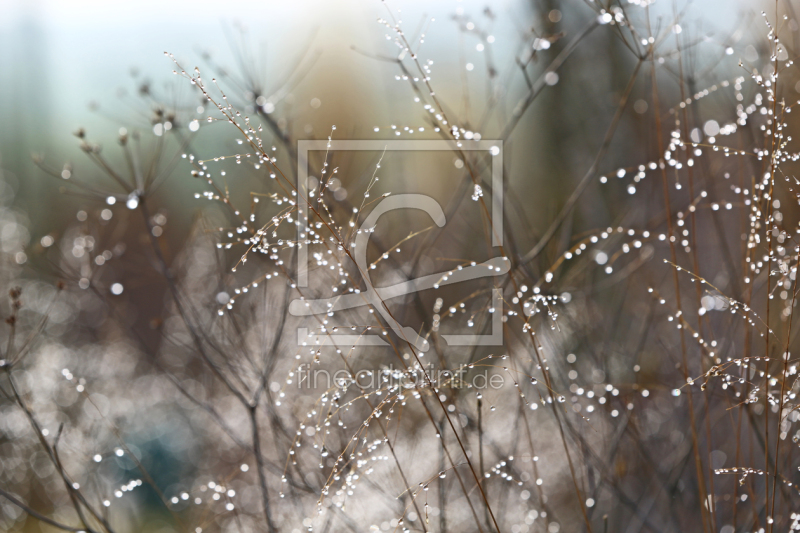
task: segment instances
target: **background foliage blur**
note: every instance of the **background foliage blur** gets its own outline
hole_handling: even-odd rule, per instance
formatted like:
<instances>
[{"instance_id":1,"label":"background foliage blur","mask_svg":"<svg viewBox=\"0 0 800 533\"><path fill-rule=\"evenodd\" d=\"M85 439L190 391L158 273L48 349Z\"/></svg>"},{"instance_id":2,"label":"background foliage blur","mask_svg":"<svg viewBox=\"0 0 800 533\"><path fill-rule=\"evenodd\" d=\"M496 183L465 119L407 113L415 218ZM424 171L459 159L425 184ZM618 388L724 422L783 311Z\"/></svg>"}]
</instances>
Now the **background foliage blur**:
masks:
<instances>
[{"instance_id":1,"label":"background foliage blur","mask_svg":"<svg viewBox=\"0 0 800 533\"><path fill-rule=\"evenodd\" d=\"M186 81L173 76L167 50L185 67L216 71L221 80L242 79L278 96L269 115L292 142L277 151L279 161L289 161L295 139L326 139L335 123L337 139L393 139L391 125L418 125L419 106L394 61L398 51L376 20L387 12L380 1L189 2L1 1L0 27L0 243L3 255L0 280L9 287L22 284L25 313L52 313L45 334L18 380L52 435L65 423L64 447L103 454L99 477L136 492L137 504L126 507L127 532L189 530L160 506L161 497L193 502L200 478L215 471L218 485L239 494L245 514L237 519L211 519L224 511L210 511L202 523L212 530L263 530L258 493L252 480L222 479L248 456L205 419L207 413L176 391L167 374L179 376L182 388L212 403L240 439L247 439L247 418L185 346L193 332L182 325L152 253L149 233L158 238L165 261L181 274L181 288L195 305L215 311L221 294L243 281L228 271L239 257L216 254L204 220L223 221L220 211L202 214L194 195L206 190L187 160L162 161L158 193L149 201L150 227L144 228L135 211L112 205L53 181L33 160L101 190L108 179L80 151L83 138L101 145L114 165L126 163L116 145L120 136L141 132L143 144L154 142L165 111L190 139L192 152L202 160L239 150L226 123L205 123L210 108ZM641 416L650 423L636 445L625 448L609 426L598 429L597 446L620 446L623 451L607 465L619 479L597 504L616 531L661 530L701 531L696 481L683 462L674 479L657 470L665 444L686 443L687 413L674 413L669 392L680 384L671 361L647 332L660 331L643 296L627 296L667 277L662 270L628 281L577 269L567 271L561 289L572 292L576 310L564 313L563 331L550 337L547 344L591 353L596 365L582 370L593 384L627 382L661 392ZM598 1L398 2L406 31L418 33L426 19L424 55L434 61L436 94L456 121L493 140L503 134L528 90L520 63L535 77L597 17ZM519 257L535 246L596 158L638 61L608 25L593 30L551 77L505 141L506 216ZM770 56L756 2L706 0L693 4L658 2L647 11L627 1L622 4L640 28L650 23L663 29L680 13L683 62L690 94L745 73L737 64L740 57L762 69ZM15 406L5 405L0 424L0 487L23 495L29 505L70 524L75 516L50 462L31 437L27 420ZM653 214L661 201L658 183L646 183L630 204L623 185L602 186L595 178L551 246L524 271L535 283L573 240L592 229L621 224L654 230L664 222ZM629 100L597 175L649 161L657 150L653 121L681 100L674 64L658 72L661 110L655 109L648 64L632 84ZM540 446L551 500L537 502L559 520L535 520L510 507L507 525L511 531L577 531L583 526L549 421L532 430ZM737 247L738 229L718 228L697 233L710 281L738 296L743 291L713 244L721 240ZM437 193L430 176L450 176L453 161L446 157L423 169L396 170L396 179L410 190L426 185ZM275 427L264 435L269 459L273 506L289 505L275 496L287 446ZM83 253L109 263L92 283L111 291L115 299L79 289ZM0 502L0 530L48 531L8 502ZM710 97L698 105L697 126L704 116L735 120L733 94ZM366 163L346 159L339 176L350 195L362 188ZM239 172L227 182L240 201L260 183L257 173ZM360 532L373 517L370 500L354 504L346 525ZM499 421L491 462L508 455L504 440L523 441ZM145 466L158 490L128 486L139 461ZM248 307L250 334L276 317ZM99 423L99 412L125 434L126 449L115 448L113 431ZM449 522L455 532L476 527L462 508ZM227 84L242 107L253 106L246 86ZM479 247L465 237L454 248L468 255ZM301 397L291 409L299 420L311 402ZM66 296L51 304L58 280L66 280ZM674 42L667 42L662 50L667 62L675 62ZM80 231L86 221L98 224L88 241ZM704 461L732 455L720 445ZM78 398L84 382L91 383L90 402ZM415 434L412 448L433 453ZM651 480L661 475L665 485L653 488ZM718 527L730 522L730 516L721 512ZM277 306L282 295L263 295ZM172 140L170 154L185 148ZM279 365L277 382L290 370ZM292 531L288 517L280 530Z\"/></svg>"}]
</instances>

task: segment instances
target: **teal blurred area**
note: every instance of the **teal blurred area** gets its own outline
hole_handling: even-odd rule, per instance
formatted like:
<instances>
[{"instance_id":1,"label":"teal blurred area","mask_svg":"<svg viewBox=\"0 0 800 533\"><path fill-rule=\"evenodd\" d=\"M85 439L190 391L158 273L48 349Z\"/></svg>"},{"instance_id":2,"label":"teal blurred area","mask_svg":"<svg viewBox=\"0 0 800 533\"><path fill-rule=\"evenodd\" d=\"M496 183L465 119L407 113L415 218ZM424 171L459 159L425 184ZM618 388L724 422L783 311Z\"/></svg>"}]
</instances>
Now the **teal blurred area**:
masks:
<instances>
[{"instance_id":1,"label":"teal blurred area","mask_svg":"<svg viewBox=\"0 0 800 533\"><path fill-rule=\"evenodd\" d=\"M81 154L72 133L83 127L89 140L104 146L107 158L122 158L115 146L119 131L143 131L150 141L156 105L189 111L202 102L190 85L172 75L173 65L163 52L172 52L187 70L199 65L206 72L225 71L278 97L273 116L292 132L292 138L324 138L336 124L338 138L382 138L390 125L419 122L418 108L406 83L397 83L396 48L377 21L393 8L408 32L425 33L424 54L434 62L434 85L441 100L464 122L471 121L488 139L501 133L500 122L512 109L501 110L494 123L481 124L491 101L499 96L511 105L527 92L514 63L531 52L524 47L538 20L547 21L547 12L561 8L557 48L580 32L591 16L590 4L551 1L416 1L389 3L355 0L321 2L317 0L200 2L147 0L133 3L94 1L3 0L0 4L0 91L0 165L8 180L18 184L16 202L31 215L31 232L38 236L73 219L79 204L59 194L57 185L31 162L31 154L40 154L52 169L66 165L89 184L105 179ZM555 186L549 181L531 180L525 169L535 166L545 175L575 175L557 183L553 192L563 197L594 153L623 87L624 74L633 65L629 51L599 32L559 70L562 82L546 91L525 115L510 140L525 139L524 157L516 157L510 180L517 180L524 199L536 188ZM640 22L646 12L656 30L680 17L695 40L691 53L710 83L734 72L739 51L708 69L726 46L744 43L749 36L764 29L756 3L727 0L705 0L699 3L656 2L646 11L637 6L627 6ZM178 165L162 196L176 226L187 228L193 213L191 197L195 189L186 166ZM191 144L200 159L236 150L228 131L204 125ZM474 20L494 36L491 50L477 51L476 40L463 29L466 20ZM220 84L243 104L247 92L241 84ZM543 210L532 218L549 219L554 214ZM492 68L498 74L490 84L486 72ZM575 131L586 131L587 139L575 138ZM665 102L675 101L674 89Z\"/></svg>"},{"instance_id":2,"label":"teal blurred area","mask_svg":"<svg viewBox=\"0 0 800 533\"><path fill-rule=\"evenodd\" d=\"M133 70L164 90L177 103L188 97L189 89L171 78L172 64L162 56L168 50L194 67L202 52L212 52L220 65L236 65L239 29L244 28L247 48L257 57L264 77L273 81L289 70L300 52L307 49L319 50L319 59L299 91L328 100L353 97L346 105L360 107L357 111L372 115L398 104L395 96L386 90L394 70L353 50L393 53L375 19L387 14L382 1L349 0L323 3L317 0L279 1L236 0L223 2L162 1L112 2L97 0L3 0L0 4L0 74L3 97L0 103L0 144L4 167L21 173L30 151L42 151L62 158L70 153L70 132L82 126L95 137L113 136L120 126L134 122L138 111L128 103L120 104L119 91L135 92L137 82L130 77ZM553 2L482 1L417 1L389 3L394 8L401 8L406 26L415 29L424 16L437 18L426 35L425 52L448 66L477 54L463 42L451 17L458 11L476 16L489 7L495 14L496 56L507 57L518 51L520 35L528 29L520 22ZM754 1L706 0L683 7L699 32L717 34L738 24L746 32L758 7ZM302 117L327 130L324 118L341 120L330 106L323 106L317 116ZM664 13L665 21L676 8L669 2L658 2L650 9ZM90 113L90 103L98 109Z\"/></svg>"}]
</instances>

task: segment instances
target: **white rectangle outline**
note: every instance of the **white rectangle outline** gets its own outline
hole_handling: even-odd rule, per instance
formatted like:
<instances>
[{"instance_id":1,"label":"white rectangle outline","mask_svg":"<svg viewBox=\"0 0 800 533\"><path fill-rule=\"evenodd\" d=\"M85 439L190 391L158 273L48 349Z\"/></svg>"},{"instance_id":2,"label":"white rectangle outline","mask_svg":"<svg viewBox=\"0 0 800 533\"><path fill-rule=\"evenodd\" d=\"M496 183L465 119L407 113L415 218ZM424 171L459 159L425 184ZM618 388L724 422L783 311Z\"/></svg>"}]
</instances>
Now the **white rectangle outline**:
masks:
<instances>
[{"instance_id":1,"label":"white rectangle outline","mask_svg":"<svg viewBox=\"0 0 800 533\"><path fill-rule=\"evenodd\" d=\"M296 286L301 287L308 287L308 249L304 242L308 224L307 195L303 198L303 191L307 190L308 170L308 152L327 150L332 152L341 151L462 151L489 151L496 146L500 152L492 157L491 201L492 239L492 247L503 246L503 140L462 141L434 140L298 140L298 162L296 187L298 195L297 256L297 275Z\"/></svg>"},{"instance_id":2,"label":"white rectangle outline","mask_svg":"<svg viewBox=\"0 0 800 533\"><path fill-rule=\"evenodd\" d=\"M310 346L319 347L327 344L334 345L340 349L348 349L357 345L362 346L390 346L383 338L390 330L385 330L382 334L362 335L337 334L332 336L328 333L320 334L309 333L308 328L297 328L297 340L298 346ZM491 334L485 335L476 334L472 335L465 335L443 334L442 336L448 346L501 346L503 338L502 323L502 308L503 302L501 289L492 288L492 306L494 310L491 319Z\"/></svg>"}]
</instances>

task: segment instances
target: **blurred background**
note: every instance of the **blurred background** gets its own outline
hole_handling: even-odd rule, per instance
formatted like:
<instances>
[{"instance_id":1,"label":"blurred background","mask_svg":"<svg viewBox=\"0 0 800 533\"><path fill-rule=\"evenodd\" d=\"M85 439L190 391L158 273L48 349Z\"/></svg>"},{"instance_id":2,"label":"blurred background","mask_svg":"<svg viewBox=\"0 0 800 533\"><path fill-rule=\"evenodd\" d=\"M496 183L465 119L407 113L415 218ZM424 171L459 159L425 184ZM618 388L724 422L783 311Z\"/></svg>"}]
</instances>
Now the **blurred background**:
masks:
<instances>
[{"instance_id":1,"label":"blurred background","mask_svg":"<svg viewBox=\"0 0 800 533\"><path fill-rule=\"evenodd\" d=\"M130 5L88 0L68 1L2 1L0 27L1 67L4 97L0 103L2 167L19 178L22 196L34 195L38 202L50 202L30 160L31 153L41 153L56 161L76 159L72 133L82 126L97 140L113 139L120 127L133 125L147 115L138 93L144 82L170 103L188 105L190 90L171 75L173 65L162 53L169 50L190 67L203 66L202 55L211 53L216 63L232 70L244 65L269 87L279 88L305 54L314 57L313 66L292 89L294 103L289 119L302 138L309 127L316 137L327 135L332 124L345 128L348 138L369 138L373 125L386 127L414 107L407 87L395 82L396 67L366 54L394 55L393 49L377 19L387 14L382 2L341 1L253 2L237 0L223 4L185 1L145 1ZM564 12L557 29L573 35L590 16L583 6L562 6L557 2L523 2L503 0L488 5L477 1L409 1L396 4L410 32L427 16L437 19L427 30L424 48L434 62L444 97L458 110L466 82L476 117L487 100L485 55L475 49L479 39L465 35L455 17L479 19L495 38L491 51L494 66L500 72L502 89L519 98L525 86L509 75L536 17L558 7ZM549 114L559 118L584 117L585 96L607 100L590 115L613 113L613 96L624 82L609 75L608 69L631 61L616 44L610 42L598 49L593 46L564 66L570 89L560 89L524 117L526 122L541 124L530 147L539 160L548 158L548 138L561 145ZM685 7L690 31L717 46L699 46L697 61L714 58L724 42L734 43L753 30L753 14L761 11L753 1L710 0ZM668 1L653 4L652 12L671 15L674 8ZM736 69L734 57L716 67L719 74ZM590 61L602 58L604 68L586 69ZM314 97L322 102L317 108L308 105ZM466 63L476 64L476 70L466 73ZM604 36L594 36L602 44Z\"/></svg>"},{"instance_id":2,"label":"blurred background","mask_svg":"<svg viewBox=\"0 0 800 533\"><path fill-rule=\"evenodd\" d=\"M666 140L676 127L674 109L681 100L679 58L689 98L728 79L769 71L770 51L759 3L747 0L578 2L553 0L439 1L318 0L197 2L143 0L139 2L0 0L0 235L3 284L24 286L20 323L33 328L47 311L54 313L27 367L14 371L52 437L63 422L73 473L90 483L99 506L113 485L133 493L138 460L154 473L152 487L119 504L118 531L265 531L253 462L239 444L249 438L248 415L191 346L192 328L181 321L151 238L179 279L180 290L208 324L233 291L260 275L259 264L230 273L240 254L215 251L214 227L233 223L229 216L196 200L208 187L190 173L200 167L179 155L185 151L202 160L241 151L228 124L204 120L215 111L175 69L169 51L187 72L198 66L207 82L214 75L236 106L261 118L267 143L292 172L297 139L337 139L437 138L397 60L396 36L378 21L391 9L409 36L425 36L419 55L432 64L431 84L452 122L481 138L504 140L507 244L515 271L533 288L569 247L601 227L623 225L642 231L664 231L663 199L657 174L630 190L633 169L657 157L657 121ZM581 511L589 508L587 521L608 531L701 531L707 525L697 495L705 491L686 457L670 454L690 441L685 402L670 392L684 379L675 365L676 337L641 296L646 286L663 284L669 273L649 259L668 257L666 249L645 245L640 260L608 277L598 267L619 257L621 241L577 267L566 266L549 291L573 299L558 330L543 325L542 342L558 354L552 365L563 390L614 390L622 412L647 388L654 391L639 421L623 428L616 409L591 433L573 420L569 444L588 468L579 477L587 497L578 506L552 419L538 420L533 431L548 496L536 492L535 478L508 474L528 484L506 501L504 488L491 493L505 511L501 531L586 531ZM239 322L214 332L223 346L240 326L243 349L277 338L289 361L270 361L261 430L277 531L301 531L325 480L313 465L293 478L289 500L277 498L296 423L315 405L309 394L291 399L289 415L277 408L297 343L270 331L285 296L264 290L266 305L243 309ZM4 389L0 444L0 485L47 515L74 525L76 514L10 393ZM174 129L160 161L145 227L131 201L84 152L96 144L114 168L128 163L119 145L137 137L144 165L166 134L165 123ZM447 204L465 162L445 154L419 168L386 165L398 185L382 184L377 193L426 190ZM742 296L741 275L716 246L725 242L738 254L740 223L710 222L697 233L707 278L736 297ZM473 232L410 245L423 272L441 271L441 256L485 260L479 238L481 214L470 214ZM487 471L525 447L512 388L487 428ZM357 499L339 521L316 524L322 531L394 529L410 501L388 512L374 498ZM689 129L731 123L739 117L733 90L697 99ZM375 155L339 159L342 211L347 214L371 176ZM434 438L414 429L399 456L420 463L414 483L436 473L445 463ZM607 152L557 236L533 261L522 260L555 220L600 153ZM444 520L442 488L429 525L409 519L411 529L470 531L477 527L461 499ZM244 202L263 185L263 171L240 170L230 161L221 163L233 200ZM215 491L213 479L244 514L232 519L216 506L198 518L180 507ZM0 531L55 531L0 501ZM650 31L666 36L657 47L659 103L654 102L650 61L635 44ZM700 470L730 464L727 432L713 444L709 431ZM711 191L720 174L746 167L737 160L705 166L696 179ZM420 224L413 219L394 221L382 238L393 243ZM639 31L631 35L617 25L594 23L608 8ZM606 465L593 467L586 441L611 453ZM411 316L429 324L435 298L427 296ZM712 529L732 533L736 513L724 509ZM232 362L246 390L260 380L241 369L248 358ZM100 423L105 415L120 427L128 447L116 448L120 436ZM578 353L581 378L573 378L566 358L567 351ZM49 308L58 280L66 281L66 298ZM465 408L465 432L473 432L480 415ZM397 498L397 484L372 488L385 499ZM794 20L786 23L787 43L799 37ZM694 201L681 191L674 212ZM427 423L420 413L408 416L415 428ZM161 507L172 498L179 520ZM81 404L85 379L94 389ZM748 85L743 91L748 105L756 91ZM726 503L733 489L716 486ZM625 181L613 178L618 169L629 169ZM13 314L13 300L3 306L3 317ZM614 135L606 142L607 129L618 120ZM798 96L792 80L786 98ZM720 130L697 133L705 140ZM728 412L719 407L714 424ZM756 163L741 172L757 174Z\"/></svg>"}]
</instances>

